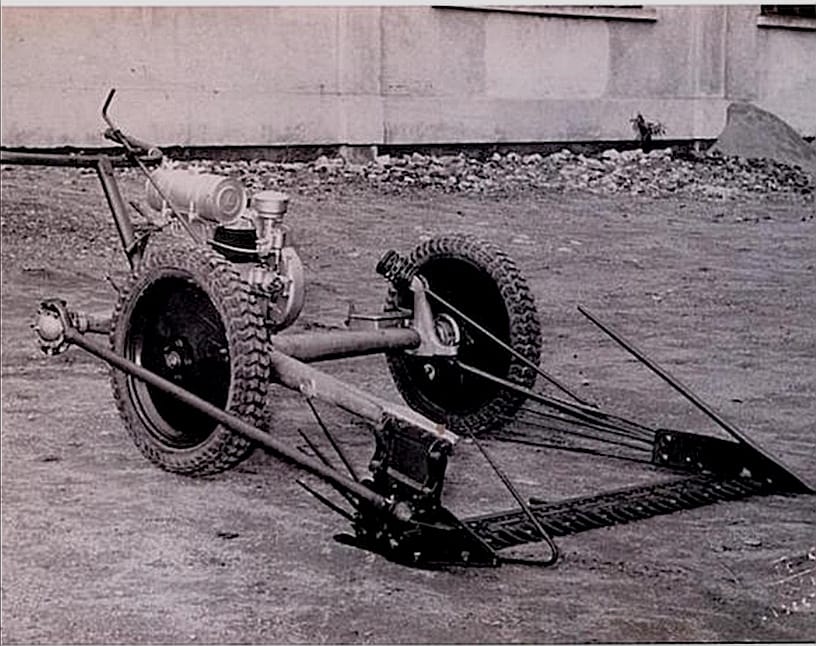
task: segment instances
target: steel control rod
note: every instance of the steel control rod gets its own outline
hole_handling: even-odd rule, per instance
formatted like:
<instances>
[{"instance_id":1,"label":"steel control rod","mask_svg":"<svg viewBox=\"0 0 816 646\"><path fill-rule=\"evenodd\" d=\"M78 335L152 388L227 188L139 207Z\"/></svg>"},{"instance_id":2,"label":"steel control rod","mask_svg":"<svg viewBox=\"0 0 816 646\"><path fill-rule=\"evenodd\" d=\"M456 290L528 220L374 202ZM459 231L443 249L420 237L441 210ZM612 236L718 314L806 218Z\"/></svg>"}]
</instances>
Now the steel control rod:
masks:
<instances>
[{"instance_id":1,"label":"steel control rod","mask_svg":"<svg viewBox=\"0 0 816 646\"><path fill-rule=\"evenodd\" d=\"M365 486L324 465L319 460L311 458L275 440L267 433L163 378L137 364L118 355L110 349L88 339L72 327L67 327L64 333L65 340L69 343L78 346L122 371L155 387L200 411L228 429L261 445L282 459L326 481L366 502L375 509L384 513L393 514L392 505L384 498Z\"/></svg>"}]
</instances>

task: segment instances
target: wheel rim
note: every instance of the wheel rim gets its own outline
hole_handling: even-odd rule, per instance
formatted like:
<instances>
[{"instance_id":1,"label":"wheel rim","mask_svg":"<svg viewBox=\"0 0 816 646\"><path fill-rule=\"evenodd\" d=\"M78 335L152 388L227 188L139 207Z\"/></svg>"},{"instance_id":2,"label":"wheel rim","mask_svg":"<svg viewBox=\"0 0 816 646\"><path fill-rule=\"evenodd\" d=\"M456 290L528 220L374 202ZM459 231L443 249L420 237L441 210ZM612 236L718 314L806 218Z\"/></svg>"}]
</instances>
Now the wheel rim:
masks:
<instances>
[{"instance_id":1,"label":"wheel rim","mask_svg":"<svg viewBox=\"0 0 816 646\"><path fill-rule=\"evenodd\" d=\"M226 408L229 400L231 380L229 345L223 320L207 292L188 275L179 272L165 275L147 285L136 301L131 314L125 342L125 353L127 358L222 409ZM199 411L152 386L132 377L127 378L128 393L138 414L149 433L165 446L181 449L194 447L203 443L217 427L217 423Z\"/></svg>"},{"instance_id":2,"label":"wheel rim","mask_svg":"<svg viewBox=\"0 0 816 646\"><path fill-rule=\"evenodd\" d=\"M477 323L505 342L510 343L509 315L501 293L493 277L478 265L462 258L432 258L421 265L416 272L427 281L432 290ZM417 357L405 354L405 366L411 379L417 383L422 396L431 404L449 413L464 415L477 410L496 395L499 389L496 384L461 370L449 357ZM506 376L512 359L506 351L431 298L430 303L436 324L447 327L450 319L456 321L460 335L458 357L462 362L495 375ZM405 293L400 300L403 306L410 307L411 296Z\"/></svg>"}]
</instances>

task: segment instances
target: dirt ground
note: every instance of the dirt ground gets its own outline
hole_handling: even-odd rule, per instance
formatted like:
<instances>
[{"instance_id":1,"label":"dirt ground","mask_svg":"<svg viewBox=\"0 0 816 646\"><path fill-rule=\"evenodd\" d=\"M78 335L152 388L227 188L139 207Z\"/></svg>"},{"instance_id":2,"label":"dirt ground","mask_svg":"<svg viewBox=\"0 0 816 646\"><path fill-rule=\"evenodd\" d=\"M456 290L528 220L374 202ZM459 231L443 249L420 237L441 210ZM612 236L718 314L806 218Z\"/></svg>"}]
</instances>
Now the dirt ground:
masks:
<instances>
[{"instance_id":1,"label":"dirt ground","mask_svg":"<svg viewBox=\"0 0 816 646\"><path fill-rule=\"evenodd\" d=\"M2 173L2 643L493 643L518 642L812 641L816 635L816 506L814 496L752 498L561 538L562 560L553 568L506 566L496 569L412 570L332 541L345 522L313 502L294 482L297 472L260 451L232 472L197 480L170 475L150 465L131 444L114 409L106 366L75 348L53 359L39 353L29 326L40 298L58 295L90 312L105 313L116 294L104 274L120 280L124 268L102 194L93 175L55 170L5 168ZM543 321L545 368L603 406L667 428L710 430L712 426L663 384L607 340L575 310L581 303L608 320L715 406L724 416L811 481L816 483L816 225L812 206L767 200L750 203L596 196L567 192L497 200L416 192L399 197L339 188L322 196L295 196L288 216L308 272L308 302L297 326L342 324L349 299L362 307L379 308L386 286L372 269L385 247L406 251L424 235L452 231L473 232L506 248L529 278ZM488 447L524 493L553 500L651 480L653 471L607 460L489 440ZM515 506L470 443L458 446L446 483L446 505L463 515ZM297 444L297 429L316 430L305 405L274 387L269 396L269 432ZM380 356L333 363L325 369L386 397L398 399ZM364 425L323 407L324 414L362 468L373 443Z\"/></svg>"}]
</instances>

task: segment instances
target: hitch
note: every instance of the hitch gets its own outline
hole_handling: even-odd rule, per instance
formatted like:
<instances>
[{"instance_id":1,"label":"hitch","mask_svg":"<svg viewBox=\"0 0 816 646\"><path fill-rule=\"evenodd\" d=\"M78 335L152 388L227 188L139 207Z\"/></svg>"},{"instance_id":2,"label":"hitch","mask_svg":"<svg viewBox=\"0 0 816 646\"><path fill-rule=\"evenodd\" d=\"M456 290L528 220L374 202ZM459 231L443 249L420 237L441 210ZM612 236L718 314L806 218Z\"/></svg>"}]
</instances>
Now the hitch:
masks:
<instances>
[{"instance_id":1,"label":"hitch","mask_svg":"<svg viewBox=\"0 0 816 646\"><path fill-rule=\"evenodd\" d=\"M40 348L46 355L53 356L65 352L70 344L66 337L66 330L70 329L82 334L87 332L107 335L110 331L110 319L97 317L80 311L72 311L67 309L67 303L60 299L49 299L42 302L31 326L37 336Z\"/></svg>"}]
</instances>

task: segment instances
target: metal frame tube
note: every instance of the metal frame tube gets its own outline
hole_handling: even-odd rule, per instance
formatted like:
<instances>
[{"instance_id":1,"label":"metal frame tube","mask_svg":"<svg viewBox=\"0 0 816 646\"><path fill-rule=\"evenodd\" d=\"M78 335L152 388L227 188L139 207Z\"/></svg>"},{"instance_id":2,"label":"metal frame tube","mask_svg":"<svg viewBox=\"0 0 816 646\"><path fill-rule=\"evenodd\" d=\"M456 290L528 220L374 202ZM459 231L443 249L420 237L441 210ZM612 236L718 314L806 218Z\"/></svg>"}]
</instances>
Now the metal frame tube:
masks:
<instances>
[{"instance_id":1,"label":"metal frame tube","mask_svg":"<svg viewBox=\"0 0 816 646\"><path fill-rule=\"evenodd\" d=\"M453 445L459 440L458 436L450 431L443 425L434 422L405 406L394 404L337 379L278 351L273 351L270 356L273 378L281 384L304 394L333 404L347 411L365 418L377 424L381 424L386 414L399 419Z\"/></svg>"},{"instance_id":2,"label":"metal frame tube","mask_svg":"<svg viewBox=\"0 0 816 646\"><path fill-rule=\"evenodd\" d=\"M142 250L136 239L133 224L127 211L115 177L110 159L103 156L98 161L96 166L97 174L101 183L118 232L122 246L128 260L131 269L138 267L141 261Z\"/></svg>"},{"instance_id":3,"label":"metal frame tube","mask_svg":"<svg viewBox=\"0 0 816 646\"><path fill-rule=\"evenodd\" d=\"M81 152L76 154L62 153L31 152L14 150L0 150L0 163L18 165L33 165L57 167L92 168L96 168L101 159L106 159L115 167L132 167L136 165L130 158L124 155L109 155L105 153L91 154ZM153 150L139 157L147 166L157 164L162 161L162 153L157 150Z\"/></svg>"},{"instance_id":4,"label":"metal frame tube","mask_svg":"<svg viewBox=\"0 0 816 646\"><path fill-rule=\"evenodd\" d=\"M58 167L95 168L99 160L99 156L93 155L77 155L53 153L38 153L2 150L0 153L0 163L6 164L51 166Z\"/></svg>"},{"instance_id":5,"label":"metal frame tube","mask_svg":"<svg viewBox=\"0 0 816 646\"><path fill-rule=\"evenodd\" d=\"M408 328L390 328L386 329L360 331L354 330L349 331L343 330L328 332L288 334L275 336L272 342L275 349L292 358L305 362L311 362L368 355L387 351L413 349L420 345L420 336L415 330Z\"/></svg>"}]
</instances>

